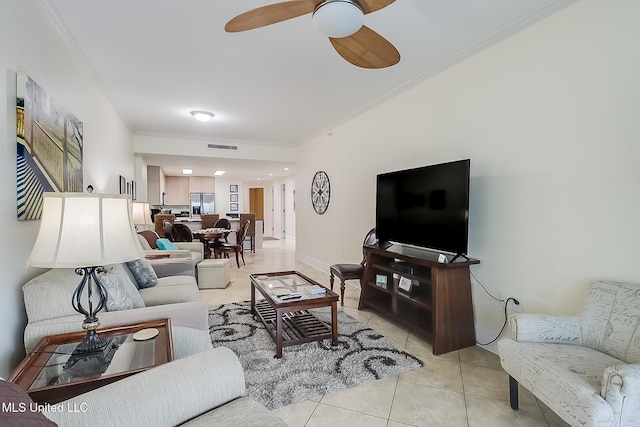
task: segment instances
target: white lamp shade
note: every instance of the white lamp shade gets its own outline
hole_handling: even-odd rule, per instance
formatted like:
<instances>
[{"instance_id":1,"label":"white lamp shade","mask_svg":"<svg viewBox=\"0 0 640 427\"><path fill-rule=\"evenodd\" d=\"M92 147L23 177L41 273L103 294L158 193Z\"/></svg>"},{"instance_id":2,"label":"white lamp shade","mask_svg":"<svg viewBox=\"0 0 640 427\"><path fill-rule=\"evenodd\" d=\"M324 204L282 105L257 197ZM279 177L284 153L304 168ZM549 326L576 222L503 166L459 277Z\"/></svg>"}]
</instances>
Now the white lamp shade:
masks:
<instances>
[{"instance_id":1,"label":"white lamp shade","mask_svg":"<svg viewBox=\"0 0 640 427\"><path fill-rule=\"evenodd\" d=\"M132 212L132 218L134 225L140 225L144 226L153 224L150 214L150 206L148 202L131 202Z\"/></svg>"},{"instance_id":2,"label":"white lamp shade","mask_svg":"<svg viewBox=\"0 0 640 427\"><path fill-rule=\"evenodd\" d=\"M313 21L317 30L329 37L336 38L341 38L349 36L355 33L361 28L364 23L364 13L360 7L351 1L345 0L329 0L319 5L313 13Z\"/></svg>"},{"instance_id":3,"label":"white lamp shade","mask_svg":"<svg viewBox=\"0 0 640 427\"><path fill-rule=\"evenodd\" d=\"M114 263L119 263L140 258L143 252L132 222L130 201L127 195L119 195L88 193L44 193L41 226L27 264L34 267L51 268L71 268L101 266Z\"/></svg>"}]
</instances>

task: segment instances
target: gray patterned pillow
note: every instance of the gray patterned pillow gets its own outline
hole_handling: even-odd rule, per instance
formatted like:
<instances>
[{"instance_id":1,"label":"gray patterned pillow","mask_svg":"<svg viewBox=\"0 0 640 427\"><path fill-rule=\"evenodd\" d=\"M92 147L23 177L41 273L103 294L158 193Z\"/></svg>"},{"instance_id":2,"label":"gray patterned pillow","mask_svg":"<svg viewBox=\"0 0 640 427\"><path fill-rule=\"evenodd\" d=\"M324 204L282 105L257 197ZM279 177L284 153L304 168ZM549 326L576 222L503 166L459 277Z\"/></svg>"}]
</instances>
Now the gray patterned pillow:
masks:
<instances>
[{"instance_id":1,"label":"gray patterned pillow","mask_svg":"<svg viewBox=\"0 0 640 427\"><path fill-rule=\"evenodd\" d=\"M126 265L132 273L135 279L136 283L138 289L148 288L156 285L158 281L158 277L153 269L146 259L139 259L135 260L126 262Z\"/></svg>"},{"instance_id":2,"label":"gray patterned pillow","mask_svg":"<svg viewBox=\"0 0 640 427\"><path fill-rule=\"evenodd\" d=\"M127 276L113 271L101 276L100 280L107 290L108 300L107 298L106 311L115 311L126 310L145 307L144 301L133 283Z\"/></svg>"}]
</instances>

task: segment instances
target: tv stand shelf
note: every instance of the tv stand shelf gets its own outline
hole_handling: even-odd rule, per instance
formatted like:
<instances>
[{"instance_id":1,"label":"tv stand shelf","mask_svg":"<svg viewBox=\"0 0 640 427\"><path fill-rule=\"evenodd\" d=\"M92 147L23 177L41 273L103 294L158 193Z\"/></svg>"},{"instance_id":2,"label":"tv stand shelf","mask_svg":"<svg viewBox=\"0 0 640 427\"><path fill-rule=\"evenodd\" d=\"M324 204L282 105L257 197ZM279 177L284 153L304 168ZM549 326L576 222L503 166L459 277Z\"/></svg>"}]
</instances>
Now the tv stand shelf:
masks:
<instances>
[{"instance_id":1,"label":"tv stand shelf","mask_svg":"<svg viewBox=\"0 0 640 427\"><path fill-rule=\"evenodd\" d=\"M364 246L366 261L364 275L361 281L361 293L358 309L370 308L386 316L432 342L433 354L437 355L475 345L475 335L469 266L480 263L475 259L461 260L450 263L441 263L437 261L437 254L425 250L396 246L384 247L377 246Z\"/></svg>"}]
</instances>

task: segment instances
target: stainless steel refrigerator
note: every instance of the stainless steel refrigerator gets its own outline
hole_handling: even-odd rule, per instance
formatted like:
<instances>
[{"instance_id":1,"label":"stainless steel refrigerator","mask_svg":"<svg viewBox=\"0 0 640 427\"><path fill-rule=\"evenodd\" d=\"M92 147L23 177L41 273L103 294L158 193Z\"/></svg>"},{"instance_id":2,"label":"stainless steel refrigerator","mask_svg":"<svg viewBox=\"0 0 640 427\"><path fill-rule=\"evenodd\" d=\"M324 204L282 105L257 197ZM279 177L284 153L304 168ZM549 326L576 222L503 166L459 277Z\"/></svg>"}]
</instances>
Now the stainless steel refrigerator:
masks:
<instances>
[{"instance_id":1,"label":"stainless steel refrigerator","mask_svg":"<svg viewBox=\"0 0 640 427\"><path fill-rule=\"evenodd\" d=\"M202 214L207 214L214 213L214 193L190 193L191 197L191 207L190 211L192 216L198 216Z\"/></svg>"}]
</instances>

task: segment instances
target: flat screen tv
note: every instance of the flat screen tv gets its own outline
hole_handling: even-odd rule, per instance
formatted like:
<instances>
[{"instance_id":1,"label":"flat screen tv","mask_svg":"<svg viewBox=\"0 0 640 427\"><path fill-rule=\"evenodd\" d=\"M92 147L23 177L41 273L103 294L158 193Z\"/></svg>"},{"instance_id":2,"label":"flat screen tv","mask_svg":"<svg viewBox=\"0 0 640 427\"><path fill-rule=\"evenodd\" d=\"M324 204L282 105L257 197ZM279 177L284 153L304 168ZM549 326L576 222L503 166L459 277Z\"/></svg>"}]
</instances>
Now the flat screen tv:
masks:
<instances>
[{"instance_id":1,"label":"flat screen tv","mask_svg":"<svg viewBox=\"0 0 640 427\"><path fill-rule=\"evenodd\" d=\"M379 241L383 242L407 244L433 250L452 253L458 256L467 254L468 242L468 228L470 159L457 161L386 173L377 176L376 213L376 231Z\"/></svg>"}]
</instances>

